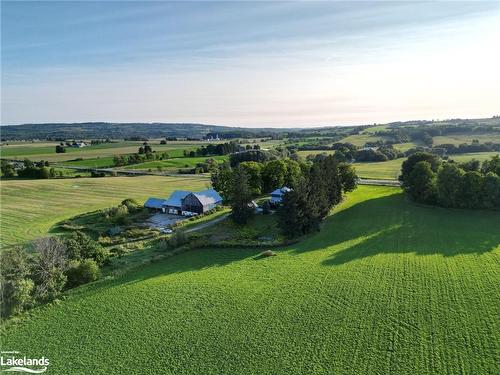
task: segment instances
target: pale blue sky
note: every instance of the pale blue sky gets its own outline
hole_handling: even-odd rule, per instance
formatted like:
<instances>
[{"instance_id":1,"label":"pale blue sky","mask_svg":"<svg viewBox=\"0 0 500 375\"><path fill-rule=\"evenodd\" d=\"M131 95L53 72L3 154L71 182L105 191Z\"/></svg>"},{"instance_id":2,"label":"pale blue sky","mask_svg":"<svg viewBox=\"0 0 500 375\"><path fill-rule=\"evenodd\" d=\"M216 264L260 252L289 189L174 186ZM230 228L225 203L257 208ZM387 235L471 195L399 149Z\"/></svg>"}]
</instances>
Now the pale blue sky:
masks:
<instances>
[{"instance_id":1,"label":"pale blue sky","mask_svg":"<svg viewBox=\"0 0 500 375\"><path fill-rule=\"evenodd\" d=\"M500 53L500 2L208 2L69 2L2 2L2 123L106 121L129 122L196 122L246 126L308 126L358 124L413 119L492 116L500 113Z\"/></svg>"}]
</instances>

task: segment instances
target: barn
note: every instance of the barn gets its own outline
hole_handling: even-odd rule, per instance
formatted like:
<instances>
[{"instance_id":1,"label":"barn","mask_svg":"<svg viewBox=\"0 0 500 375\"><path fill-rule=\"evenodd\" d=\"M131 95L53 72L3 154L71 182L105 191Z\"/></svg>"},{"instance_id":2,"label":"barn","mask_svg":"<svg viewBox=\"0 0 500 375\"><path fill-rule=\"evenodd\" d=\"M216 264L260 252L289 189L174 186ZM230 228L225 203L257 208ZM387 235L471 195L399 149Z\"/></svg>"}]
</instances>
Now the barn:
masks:
<instances>
[{"instance_id":1,"label":"barn","mask_svg":"<svg viewBox=\"0 0 500 375\"><path fill-rule=\"evenodd\" d=\"M189 212L195 213L199 214L204 213L214 208L218 205L222 203L222 197L213 189L208 189L203 191L198 192L194 192L187 195L182 199L182 213Z\"/></svg>"},{"instance_id":2,"label":"barn","mask_svg":"<svg viewBox=\"0 0 500 375\"><path fill-rule=\"evenodd\" d=\"M194 214L199 214L204 213L214 208L218 205L222 204L223 198L213 189L207 189L199 192L195 192L180 190L174 191L168 199L150 198L145 202L144 206L152 210L170 214L188 216Z\"/></svg>"}]
</instances>

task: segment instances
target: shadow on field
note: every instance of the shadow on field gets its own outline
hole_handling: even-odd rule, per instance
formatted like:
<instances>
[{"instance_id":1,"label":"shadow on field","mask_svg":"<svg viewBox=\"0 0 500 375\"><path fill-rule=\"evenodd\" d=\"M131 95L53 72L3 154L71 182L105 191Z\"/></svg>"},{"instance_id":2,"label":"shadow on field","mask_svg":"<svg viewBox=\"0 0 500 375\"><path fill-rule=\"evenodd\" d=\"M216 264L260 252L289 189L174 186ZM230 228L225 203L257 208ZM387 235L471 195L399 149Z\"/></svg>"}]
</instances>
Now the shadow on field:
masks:
<instances>
[{"instance_id":1,"label":"shadow on field","mask_svg":"<svg viewBox=\"0 0 500 375\"><path fill-rule=\"evenodd\" d=\"M299 253L317 250L324 250L329 247L336 246L335 252L327 259L323 261L323 265L339 265L354 260L384 253L414 253L418 255L439 254L446 256L453 256L461 254L479 254L491 251L500 244L500 232L498 228L500 213L495 211L447 209L436 207L418 205L406 200L403 194L395 194L365 201L337 213L326 221L321 232L311 237L292 249L292 253Z\"/></svg>"},{"instance_id":2,"label":"shadow on field","mask_svg":"<svg viewBox=\"0 0 500 375\"><path fill-rule=\"evenodd\" d=\"M122 286L139 282L152 278L159 277L167 277L170 275L212 268L222 266L248 258L253 259L257 253L255 249L197 249L169 257L127 270L124 274L112 278L104 279L92 284L88 284L78 288L69 291L70 295L77 296L81 295L86 297L92 294L99 293L106 289L118 286Z\"/></svg>"}]
</instances>

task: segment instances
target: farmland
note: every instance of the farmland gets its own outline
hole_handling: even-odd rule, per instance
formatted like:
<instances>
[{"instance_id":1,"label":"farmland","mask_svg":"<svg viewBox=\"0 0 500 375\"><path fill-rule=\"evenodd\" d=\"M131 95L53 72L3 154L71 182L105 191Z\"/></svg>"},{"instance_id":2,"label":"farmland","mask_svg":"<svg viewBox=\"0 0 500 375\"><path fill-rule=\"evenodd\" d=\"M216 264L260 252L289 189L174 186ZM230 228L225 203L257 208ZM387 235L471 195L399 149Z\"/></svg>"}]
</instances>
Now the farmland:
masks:
<instances>
[{"instance_id":1,"label":"farmland","mask_svg":"<svg viewBox=\"0 0 500 375\"><path fill-rule=\"evenodd\" d=\"M55 153L55 148L58 142L49 143L45 142L23 143L15 143L7 145L2 145L0 150L2 158L22 160L26 158L34 160L47 160L51 162L60 162L77 159L90 159L103 158L107 157L111 158L116 155L120 155L136 153L143 142L137 141L118 141L111 143L106 143L80 148L67 147L65 153ZM207 142L193 141L175 141L169 142L165 145L159 144L160 140L153 140L149 142L153 150L159 152L168 152L171 157L176 156L182 156L183 150L194 150ZM90 166L93 167L93 161L90 161Z\"/></svg>"},{"instance_id":2,"label":"farmland","mask_svg":"<svg viewBox=\"0 0 500 375\"><path fill-rule=\"evenodd\" d=\"M213 159L218 162L222 162L228 159L228 156L207 156L205 157L181 157L164 160L151 161L143 163L126 166L125 169L135 169L139 170L161 168L168 169L191 168L195 167L197 163L202 163L209 159Z\"/></svg>"},{"instance_id":3,"label":"farmland","mask_svg":"<svg viewBox=\"0 0 500 375\"><path fill-rule=\"evenodd\" d=\"M61 303L36 309L25 322L8 327L1 348L17 350L28 356L50 357L49 371L56 373L173 373L177 374L244 373L303 374L307 373L378 374L455 374L460 373L483 374L496 372L499 335L496 325L498 315L500 234L496 229L500 214L493 211L452 210L416 205L407 201L397 188L363 186L354 191L326 222L322 231L291 247L279 250L276 257L257 259L255 249L206 249L188 252L135 270L122 276L77 288Z\"/></svg>"},{"instance_id":4,"label":"farmland","mask_svg":"<svg viewBox=\"0 0 500 375\"><path fill-rule=\"evenodd\" d=\"M196 176L187 176L182 178L168 177L143 176L139 178L134 177L83 178L48 180L0 180L1 196L1 215L2 245L10 245L28 240L46 234L55 223L81 213L112 206L127 198L134 198L142 201L151 196L168 197L174 189L191 189L204 188L208 182L207 178Z\"/></svg>"}]
</instances>

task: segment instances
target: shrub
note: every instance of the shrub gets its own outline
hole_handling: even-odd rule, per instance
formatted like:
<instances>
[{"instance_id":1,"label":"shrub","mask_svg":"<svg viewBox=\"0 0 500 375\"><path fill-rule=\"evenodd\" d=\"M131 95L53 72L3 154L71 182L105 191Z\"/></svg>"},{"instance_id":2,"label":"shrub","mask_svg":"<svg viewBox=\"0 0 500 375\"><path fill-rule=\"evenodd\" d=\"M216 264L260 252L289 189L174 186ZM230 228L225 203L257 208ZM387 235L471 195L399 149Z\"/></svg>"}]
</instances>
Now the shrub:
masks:
<instances>
[{"instance_id":1,"label":"shrub","mask_svg":"<svg viewBox=\"0 0 500 375\"><path fill-rule=\"evenodd\" d=\"M104 248L96 241L91 238L91 237L80 231L76 231L66 240L66 244L68 257L73 260L79 260L89 258L93 259L98 265L102 265L106 262L109 257L109 252Z\"/></svg>"},{"instance_id":2,"label":"shrub","mask_svg":"<svg viewBox=\"0 0 500 375\"><path fill-rule=\"evenodd\" d=\"M188 238L186 234L183 230L179 229L176 229L168 240L168 247L174 249L183 245L187 243L188 242Z\"/></svg>"},{"instance_id":3,"label":"shrub","mask_svg":"<svg viewBox=\"0 0 500 375\"><path fill-rule=\"evenodd\" d=\"M67 280L67 287L73 287L94 281L98 279L100 274L99 268L96 262L92 259L84 259L80 261L71 261L70 266L66 272Z\"/></svg>"}]
</instances>

